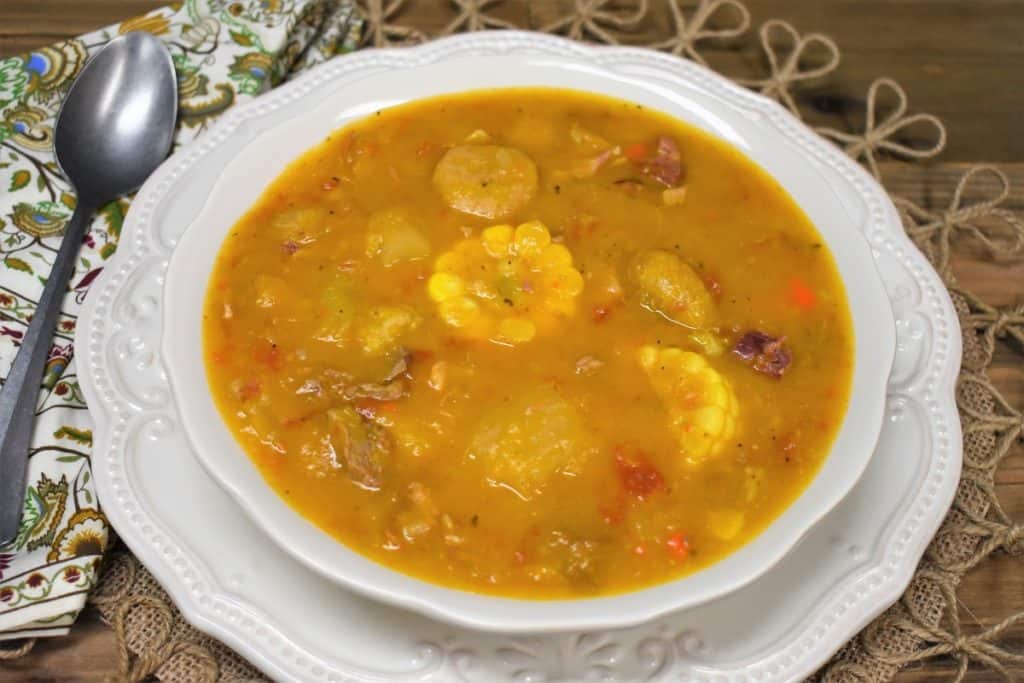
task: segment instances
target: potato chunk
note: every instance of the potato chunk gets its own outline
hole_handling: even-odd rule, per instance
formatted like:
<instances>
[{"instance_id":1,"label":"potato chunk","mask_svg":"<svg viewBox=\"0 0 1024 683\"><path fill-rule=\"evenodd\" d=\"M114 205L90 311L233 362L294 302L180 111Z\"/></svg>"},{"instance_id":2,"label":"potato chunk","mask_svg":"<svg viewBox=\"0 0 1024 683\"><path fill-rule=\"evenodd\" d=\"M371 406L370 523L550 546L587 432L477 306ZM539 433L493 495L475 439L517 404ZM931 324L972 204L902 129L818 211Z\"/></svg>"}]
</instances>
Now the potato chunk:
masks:
<instances>
[{"instance_id":1,"label":"potato chunk","mask_svg":"<svg viewBox=\"0 0 1024 683\"><path fill-rule=\"evenodd\" d=\"M629 278L642 305L673 322L693 328L701 328L708 324L712 310L712 300L701 279L690 267L674 254L663 250L646 250L636 255L631 261L629 267Z\"/></svg>"},{"instance_id":2,"label":"potato chunk","mask_svg":"<svg viewBox=\"0 0 1024 683\"><path fill-rule=\"evenodd\" d=\"M314 334L314 338L327 343L343 344L356 317L358 300L355 285L351 279L343 276L339 276L330 281L319 293L320 311L320 320L318 328Z\"/></svg>"},{"instance_id":3,"label":"potato chunk","mask_svg":"<svg viewBox=\"0 0 1024 683\"><path fill-rule=\"evenodd\" d=\"M699 464L720 452L735 434L738 417L738 402L729 381L709 365L704 356L672 347L662 348L648 345L640 348L639 359L656 393L666 406L672 430L679 442L683 456L688 464Z\"/></svg>"},{"instance_id":4,"label":"potato chunk","mask_svg":"<svg viewBox=\"0 0 1024 683\"><path fill-rule=\"evenodd\" d=\"M312 236L318 234L322 229L328 218L328 211L321 207L305 207L284 210L270 219L270 228L275 231L279 237L302 241L306 241Z\"/></svg>"},{"instance_id":5,"label":"potato chunk","mask_svg":"<svg viewBox=\"0 0 1024 683\"><path fill-rule=\"evenodd\" d=\"M536 165L527 155L517 149L495 145L459 145L449 150L442 158L435 169L433 178L435 186L449 206L461 212L493 220L507 218L525 207L535 194L538 186L538 175Z\"/></svg>"},{"instance_id":6,"label":"potato chunk","mask_svg":"<svg viewBox=\"0 0 1024 683\"><path fill-rule=\"evenodd\" d=\"M292 300L294 294L288 284L283 278L275 276L261 274L256 277L254 282L255 290L255 305L261 308L270 309Z\"/></svg>"},{"instance_id":7,"label":"potato chunk","mask_svg":"<svg viewBox=\"0 0 1024 683\"><path fill-rule=\"evenodd\" d=\"M492 409L483 416L467 451L469 457L482 463L491 484L511 488L523 498L529 498L541 492L549 481L560 474L575 472L586 456L593 452L593 446L582 418L576 408L550 387L538 387Z\"/></svg>"},{"instance_id":8,"label":"potato chunk","mask_svg":"<svg viewBox=\"0 0 1024 683\"><path fill-rule=\"evenodd\" d=\"M421 316L413 309L407 306L377 306L369 310L359 326L358 335L363 351L370 355L377 355L390 353L397 347L400 340L404 335L418 327L421 321Z\"/></svg>"},{"instance_id":9,"label":"potato chunk","mask_svg":"<svg viewBox=\"0 0 1024 683\"><path fill-rule=\"evenodd\" d=\"M710 529L715 536L722 540L730 540L737 536L743 527L745 520L745 516L743 512L739 510L731 509L716 509L708 511L708 524Z\"/></svg>"},{"instance_id":10,"label":"potato chunk","mask_svg":"<svg viewBox=\"0 0 1024 683\"><path fill-rule=\"evenodd\" d=\"M366 247L367 256L375 258L385 266L390 266L403 261L411 261L428 257L431 249L428 239L418 227L410 211L398 207L377 212L370 217L367 228Z\"/></svg>"}]
</instances>

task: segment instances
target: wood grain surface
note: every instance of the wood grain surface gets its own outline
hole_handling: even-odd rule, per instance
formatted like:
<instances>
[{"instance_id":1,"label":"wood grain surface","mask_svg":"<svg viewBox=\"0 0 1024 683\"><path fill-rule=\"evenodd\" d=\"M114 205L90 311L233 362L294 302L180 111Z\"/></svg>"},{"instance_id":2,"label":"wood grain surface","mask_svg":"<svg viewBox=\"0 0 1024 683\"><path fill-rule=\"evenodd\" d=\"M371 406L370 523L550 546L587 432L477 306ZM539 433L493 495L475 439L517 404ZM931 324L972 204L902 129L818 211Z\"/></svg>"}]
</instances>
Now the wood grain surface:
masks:
<instances>
[{"instance_id":1,"label":"wood grain surface","mask_svg":"<svg viewBox=\"0 0 1024 683\"><path fill-rule=\"evenodd\" d=\"M755 27L772 16L787 19L803 32L817 31L831 36L843 51L841 68L825 83L801 93L800 101L812 123L854 130L862 122L865 90L877 76L890 76L902 84L909 95L911 110L929 112L943 119L949 132L949 146L938 162L910 165L887 161L882 168L889 188L928 208L945 208L960 176L971 162L994 162L1009 175L1015 188L1008 207L1024 215L1024 137L1018 130L1024 107L1024 4L1021 0L744 0L751 10ZM0 0L0 58L110 24L166 3L157 0ZM41 641L27 657L0 664L0 681L102 681L117 671L114 634L88 610L68 637ZM997 553L967 576L959 593L964 628L991 625L1024 608L1024 560ZM962 245L954 262L960 281L992 304L1008 304L1024 300L1024 264L995 264L969 244ZM1006 510L1018 520L1024 519L1024 449L1019 442L997 475L998 490ZM506 0L493 13L522 25L538 25L558 15L569 0ZM1013 405L1024 406L1024 365L1020 357L1001 346L990 374ZM431 32L442 28L452 17L448 0L413 0L399 21ZM741 50L718 50L707 53L710 63L725 73L750 73L762 57L754 46ZM956 670L953 660L940 658L905 670L897 678L901 683L948 680ZM1024 653L1024 626L1007 631L1001 644L1018 653ZM991 672L973 665L966 679L974 683L1002 680ZM663 0L654 0L653 27L670 25Z\"/></svg>"}]
</instances>

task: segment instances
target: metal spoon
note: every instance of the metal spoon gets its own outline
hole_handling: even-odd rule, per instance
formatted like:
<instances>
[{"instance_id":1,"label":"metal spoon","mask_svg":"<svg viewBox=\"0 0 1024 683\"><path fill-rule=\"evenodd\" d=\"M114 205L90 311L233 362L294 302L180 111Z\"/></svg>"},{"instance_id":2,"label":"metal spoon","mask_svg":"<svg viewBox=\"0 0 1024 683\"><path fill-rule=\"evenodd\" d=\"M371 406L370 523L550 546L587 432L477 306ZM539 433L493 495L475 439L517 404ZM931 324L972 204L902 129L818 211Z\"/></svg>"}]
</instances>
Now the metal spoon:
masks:
<instances>
[{"instance_id":1,"label":"metal spoon","mask_svg":"<svg viewBox=\"0 0 1024 683\"><path fill-rule=\"evenodd\" d=\"M77 206L67 226L54 265L0 395L0 546L12 540L18 532L23 503L30 442L40 386L60 308L83 238L96 209L109 201L138 188L166 157L172 144L177 108L177 84L171 56L160 41L146 32L129 32L110 41L84 68L71 87L56 121L54 146L58 163L77 193Z\"/></svg>"}]
</instances>

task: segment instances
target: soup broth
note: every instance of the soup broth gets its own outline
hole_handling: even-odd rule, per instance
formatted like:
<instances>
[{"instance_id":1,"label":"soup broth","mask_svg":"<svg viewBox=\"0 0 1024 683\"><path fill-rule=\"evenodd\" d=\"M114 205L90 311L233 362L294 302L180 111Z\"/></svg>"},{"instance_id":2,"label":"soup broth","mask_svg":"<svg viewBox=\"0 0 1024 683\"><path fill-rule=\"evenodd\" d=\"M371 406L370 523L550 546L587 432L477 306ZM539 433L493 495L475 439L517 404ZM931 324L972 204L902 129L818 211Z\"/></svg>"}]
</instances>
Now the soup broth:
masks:
<instances>
[{"instance_id":1,"label":"soup broth","mask_svg":"<svg viewBox=\"0 0 1024 683\"><path fill-rule=\"evenodd\" d=\"M749 541L795 500L822 464L844 415L850 390L854 341L844 290L830 252L808 219L780 185L734 148L689 125L629 102L555 89L508 89L437 97L387 109L340 129L287 167L232 229L218 256L205 303L204 351L209 383L224 420L267 481L296 511L351 548L391 568L445 586L490 594L539 599L587 597L639 589L704 568Z\"/></svg>"}]
</instances>

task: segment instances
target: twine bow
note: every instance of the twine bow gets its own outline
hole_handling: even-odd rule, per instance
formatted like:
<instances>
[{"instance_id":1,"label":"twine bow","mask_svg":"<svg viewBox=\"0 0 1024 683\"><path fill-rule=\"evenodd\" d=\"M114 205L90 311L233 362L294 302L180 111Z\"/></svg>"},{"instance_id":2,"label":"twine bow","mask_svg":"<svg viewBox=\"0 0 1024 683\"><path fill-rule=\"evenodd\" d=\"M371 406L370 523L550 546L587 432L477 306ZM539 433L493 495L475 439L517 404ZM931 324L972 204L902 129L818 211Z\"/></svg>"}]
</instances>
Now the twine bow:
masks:
<instances>
[{"instance_id":1,"label":"twine bow","mask_svg":"<svg viewBox=\"0 0 1024 683\"><path fill-rule=\"evenodd\" d=\"M124 552L114 552L108 555L101 583L89 596L89 602L98 607L115 632L118 648L118 674L115 680L121 683L136 683L154 676L174 658L181 656L189 658L188 672L196 681L217 681L220 669L217 660L208 649L194 642L172 637L175 627L175 618L172 607L159 595L136 592L141 575L145 573L136 560Z\"/></svg>"},{"instance_id":2,"label":"twine bow","mask_svg":"<svg viewBox=\"0 0 1024 683\"><path fill-rule=\"evenodd\" d=\"M574 0L573 11L566 16L540 28L541 32L562 34L574 40L582 40L588 38L607 44L618 44L618 39L608 30L627 30L636 26L647 13L648 0L629 0L636 5L630 14L628 8L620 10L605 9L616 0Z\"/></svg>"},{"instance_id":3,"label":"twine bow","mask_svg":"<svg viewBox=\"0 0 1024 683\"><path fill-rule=\"evenodd\" d=\"M207 649L191 642L171 638L173 616L168 605L155 597L146 595L133 595L123 600L115 609L111 622L119 647L118 660L120 680L129 683L135 683L150 677L174 657L184 654L192 658L195 665L193 672L201 677L193 680L213 682L219 678L219 668L216 660ZM138 643L133 649L126 634L126 624L131 618L132 611L149 609L159 618L147 620L152 630L145 634L151 642L148 647Z\"/></svg>"},{"instance_id":4,"label":"twine bow","mask_svg":"<svg viewBox=\"0 0 1024 683\"><path fill-rule=\"evenodd\" d=\"M948 628L927 625L930 620L916 601L903 598L900 603L909 618L893 618L875 623L865 631L861 644L873 657L897 667L941 656L951 656L957 663L957 671L952 683L962 682L972 659L982 663L1009 681L1015 680L1008 668L1024 664L1024 655L1007 650L994 644L1008 629L1024 621L1024 613L1015 614L990 627L971 634L964 633L958 611L959 604L955 593L957 582L954 575L929 568L919 569L916 581L929 581L937 588L945 603L943 611ZM907 633L923 642L925 646L908 653L894 653L884 645L882 626L893 627Z\"/></svg>"},{"instance_id":5,"label":"twine bow","mask_svg":"<svg viewBox=\"0 0 1024 683\"><path fill-rule=\"evenodd\" d=\"M685 56L707 67L706 62L697 50L696 43L708 39L727 39L739 36L746 32L750 24L750 14L746 7L737 0L701 0L689 20L684 16L681 6L681 0L669 0L668 4L673 18L674 35L663 42L653 43L650 47L666 51L679 56ZM709 28L712 17L721 10L731 8L737 20L732 25L717 29Z\"/></svg>"},{"instance_id":6,"label":"twine bow","mask_svg":"<svg viewBox=\"0 0 1024 683\"><path fill-rule=\"evenodd\" d=\"M970 169L961 177L948 207L944 211L935 212L924 209L902 198L896 198L896 204L904 215L905 226L909 235L928 256L944 279L952 280L949 262L951 244L955 233L963 233L972 237L984 247L991 257L1000 257L1019 254L1024 248L1024 223L1011 212L998 207L1009 197L1010 184L1004 173L993 166L979 165ZM994 196L965 205L964 198L972 184L982 185L986 174L998 180L999 189Z\"/></svg>"},{"instance_id":7,"label":"twine bow","mask_svg":"<svg viewBox=\"0 0 1024 683\"><path fill-rule=\"evenodd\" d=\"M972 354L965 353L963 358L965 366L975 370L980 370L991 363L995 350L997 339L1013 339L1020 348L1024 350L1024 302L1013 306L997 307L989 305L968 291L954 287L954 289L968 305L969 313L960 316L961 325L965 338L973 338L980 352Z\"/></svg>"},{"instance_id":8,"label":"twine bow","mask_svg":"<svg viewBox=\"0 0 1024 683\"><path fill-rule=\"evenodd\" d=\"M841 144L848 155L855 159L864 158L873 175L880 179L875 153L884 150L900 157L919 160L933 157L944 149L946 142L946 130L940 120L932 114L920 113L907 116L908 100L905 92L899 84L889 78L881 78L874 81L869 88L867 95L865 128L861 134L853 134L829 128L817 128L818 133ZM928 147L912 147L897 140L897 136L916 124L925 124L935 129L936 139ZM885 92L895 96L896 106L887 116L879 121L879 100Z\"/></svg>"},{"instance_id":9,"label":"twine bow","mask_svg":"<svg viewBox=\"0 0 1024 683\"><path fill-rule=\"evenodd\" d=\"M365 23L365 29L363 35L363 44L378 47L413 44L424 41L426 37L422 32L415 28L396 24L390 22L404 8L405 0L359 0Z\"/></svg>"},{"instance_id":10,"label":"twine bow","mask_svg":"<svg viewBox=\"0 0 1024 683\"><path fill-rule=\"evenodd\" d=\"M962 373L957 386L957 404L963 418L963 432L965 443L976 435L986 435L993 439L993 447L985 460L977 460L969 453L965 454L964 463L972 467L989 470L993 469L1009 450L1014 441L1024 433L1024 415L1007 401L985 374L967 371Z\"/></svg>"},{"instance_id":11,"label":"twine bow","mask_svg":"<svg viewBox=\"0 0 1024 683\"><path fill-rule=\"evenodd\" d=\"M973 463L965 461L962 480L969 482L985 497L987 507L984 511L973 509L959 500L955 500L953 508L967 517L970 523L960 522L946 524L934 540L952 537L957 539L961 548L965 539L972 539L976 546L968 557L961 558L944 557L933 548L939 547L933 543L928 556L945 571L960 575L970 570L998 548L1009 554L1019 555L1024 549L1021 544L1024 527L1014 522L999 501L994 480L994 468L975 467Z\"/></svg>"},{"instance_id":12,"label":"twine bow","mask_svg":"<svg viewBox=\"0 0 1024 683\"><path fill-rule=\"evenodd\" d=\"M104 559L101 580L98 585L88 596L89 603L100 608L101 612L108 607L111 611L127 597L132 586L136 582L137 572L136 563L123 552L110 551Z\"/></svg>"},{"instance_id":13,"label":"twine bow","mask_svg":"<svg viewBox=\"0 0 1024 683\"><path fill-rule=\"evenodd\" d=\"M959 525L952 526L943 532L949 534L959 534L972 537L981 543L969 558L955 562L948 562L942 565L943 570L960 575L972 569L997 550L1012 552L1024 537L1024 527L1007 519L974 519ZM1005 516L1005 511L1000 507L999 517Z\"/></svg>"},{"instance_id":14,"label":"twine bow","mask_svg":"<svg viewBox=\"0 0 1024 683\"><path fill-rule=\"evenodd\" d=\"M509 22L495 17L489 16L485 11L488 6L504 2L504 0L449 0L459 8L459 14L442 30L441 35L446 35L460 31L469 32L497 28L512 29L516 27Z\"/></svg>"},{"instance_id":15,"label":"twine bow","mask_svg":"<svg viewBox=\"0 0 1024 683\"><path fill-rule=\"evenodd\" d=\"M757 90L766 96L781 101L796 117L801 118L799 109L790 92L791 86L822 77L836 69L840 61L840 50L829 37L815 33L801 36L790 23L774 19L766 22L761 26L759 33L761 45L770 69L770 76L759 80L737 80L741 83ZM827 56L820 66L804 68L800 64L806 61L815 47L823 48ZM788 54L782 51L788 45Z\"/></svg>"}]
</instances>

